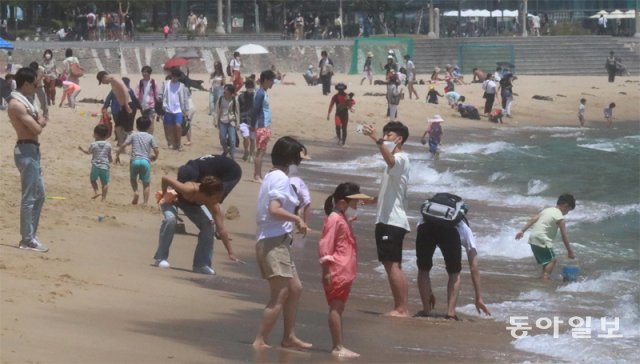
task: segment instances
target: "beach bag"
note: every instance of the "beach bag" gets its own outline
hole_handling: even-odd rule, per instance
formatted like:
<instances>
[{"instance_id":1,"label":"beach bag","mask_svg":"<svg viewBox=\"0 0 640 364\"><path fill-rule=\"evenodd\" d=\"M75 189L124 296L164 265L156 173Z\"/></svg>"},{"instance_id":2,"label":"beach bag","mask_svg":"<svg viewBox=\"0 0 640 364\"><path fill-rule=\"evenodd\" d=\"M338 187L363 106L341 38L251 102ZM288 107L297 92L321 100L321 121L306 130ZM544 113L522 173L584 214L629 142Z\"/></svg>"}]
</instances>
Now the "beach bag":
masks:
<instances>
[{"instance_id":1,"label":"beach bag","mask_svg":"<svg viewBox=\"0 0 640 364\"><path fill-rule=\"evenodd\" d=\"M69 67L70 71L70 75L74 77L82 77L84 74L84 69L77 63L71 63Z\"/></svg>"},{"instance_id":2,"label":"beach bag","mask_svg":"<svg viewBox=\"0 0 640 364\"><path fill-rule=\"evenodd\" d=\"M425 200L420 209L422 215L425 223L433 223L445 226L455 227L464 217L466 210L465 204L462 198L456 195L448 193L436 193L432 198Z\"/></svg>"}]
</instances>

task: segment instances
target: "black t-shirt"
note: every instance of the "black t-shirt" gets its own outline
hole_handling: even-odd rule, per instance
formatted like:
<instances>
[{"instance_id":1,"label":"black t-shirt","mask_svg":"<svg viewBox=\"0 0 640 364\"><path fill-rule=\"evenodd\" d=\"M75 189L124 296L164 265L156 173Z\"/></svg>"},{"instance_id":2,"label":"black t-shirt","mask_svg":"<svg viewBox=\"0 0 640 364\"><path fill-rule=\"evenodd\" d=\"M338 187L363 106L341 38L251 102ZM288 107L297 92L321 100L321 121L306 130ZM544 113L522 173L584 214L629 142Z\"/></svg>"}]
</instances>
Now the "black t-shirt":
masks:
<instances>
[{"instance_id":1,"label":"black t-shirt","mask_svg":"<svg viewBox=\"0 0 640 364\"><path fill-rule=\"evenodd\" d=\"M191 160L179 168L177 178L181 183L190 182L200 182L204 177L211 176L217 177L224 183L226 182L239 181L242 175L242 170L238 163L229 158L218 155L207 155L197 159Z\"/></svg>"}]
</instances>

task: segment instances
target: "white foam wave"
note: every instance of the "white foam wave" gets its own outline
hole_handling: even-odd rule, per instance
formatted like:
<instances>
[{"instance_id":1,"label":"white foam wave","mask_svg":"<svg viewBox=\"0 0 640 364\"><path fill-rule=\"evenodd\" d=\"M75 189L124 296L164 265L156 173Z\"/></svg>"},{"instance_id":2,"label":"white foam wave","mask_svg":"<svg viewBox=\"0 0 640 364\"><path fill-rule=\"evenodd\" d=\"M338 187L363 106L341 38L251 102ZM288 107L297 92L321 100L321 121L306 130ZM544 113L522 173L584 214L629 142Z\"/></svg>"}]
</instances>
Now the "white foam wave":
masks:
<instances>
[{"instance_id":1,"label":"white foam wave","mask_svg":"<svg viewBox=\"0 0 640 364\"><path fill-rule=\"evenodd\" d=\"M582 136L585 134L581 131L577 131L579 132L569 133L561 133L551 134L550 136L553 138L577 138Z\"/></svg>"},{"instance_id":2,"label":"white foam wave","mask_svg":"<svg viewBox=\"0 0 640 364\"><path fill-rule=\"evenodd\" d=\"M557 289L558 292L584 292L611 293L628 292L632 290L637 291L639 286L640 276L639 272L623 271L616 271L614 272L605 272L598 277L593 279L587 279L583 281L575 282L570 283Z\"/></svg>"},{"instance_id":3,"label":"white foam wave","mask_svg":"<svg viewBox=\"0 0 640 364\"><path fill-rule=\"evenodd\" d=\"M452 145L448 146L447 150L449 154L453 155L460 154L479 154L488 155L511 150L518 148L513 144L501 141L486 143L464 143Z\"/></svg>"},{"instance_id":4,"label":"white foam wave","mask_svg":"<svg viewBox=\"0 0 640 364\"><path fill-rule=\"evenodd\" d=\"M519 223L512 223L502 227L502 229L497 232L492 232L487 235L482 235L476 234L477 245L477 249L480 256L501 257L512 259L521 259L529 257L532 255L529 245L525 239L515 240L517 229L520 225Z\"/></svg>"},{"instance_id":5,"label":"white foam wave","mask_svg":"<svg viewBox=\"0 0 640 364\"><path fill-rule=\"evenodd\" d=\"M489 176L488 181L491 183L493 183L497 181L501 181L507 179L510 175L510 174L503 172L496 172Z\"/></svg>"},{"instance_id":6,"label":"white foam wave","mask_svg":"<svg viewBox=\"0 0 640 364\"><path fill-rule=\"evenodd\" d=\"M578 147L590 149L607 152L615 152L617 151L616 146L614 143L610 142L600 142L602 143L583 144L579 144Z\"/></svg>"},{"instance_id":7,"label":"white foam wave","mask_svg":"<svg viewBox=\"0 0 640 364\"><path fill-rule=\"evenodd\" d=\"M542 192L548 189L549 185L541 180L533 179L528 182L528 190L527 195L537 195Z\"/></svg>"},{"instance_id":8,"label":"white foam wave","mask_svg":"<svg viewBox=\"0 0 640 364\"><path fill-rule=\"evenodd\" d=\"M633 204L613 206L607 204L587 201L578 205L577 208L571 212L569 216L571 220L579 221L581 223L594 223L599 222L633 213L640 214L640 204Z\"/></svg>"}]
</instances>

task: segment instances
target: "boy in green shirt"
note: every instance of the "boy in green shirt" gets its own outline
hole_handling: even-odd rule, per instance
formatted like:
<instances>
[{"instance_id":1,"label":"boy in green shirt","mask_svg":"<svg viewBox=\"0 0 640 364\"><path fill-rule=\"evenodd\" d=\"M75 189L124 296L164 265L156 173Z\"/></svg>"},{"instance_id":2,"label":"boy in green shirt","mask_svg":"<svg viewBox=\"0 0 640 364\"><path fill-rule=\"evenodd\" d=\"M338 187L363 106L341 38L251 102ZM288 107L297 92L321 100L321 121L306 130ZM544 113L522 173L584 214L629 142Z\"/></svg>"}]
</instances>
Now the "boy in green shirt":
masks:
<instances>
[{"instance_id":1,"label":"boy in green shirt","mask_svg":"<svg viewBox=\"0 0 640 364\"><path fill-rule=\"evenodd\" d=\"M518 231L515 238L518 240L522 238L526 230L532 227L529 239L529 243L537 262L543 266L543 279L548 280L557 262L553 248L553 241L559 228L569 258L574 260L575 256L571 248L564 219L564 215L575 208L575 198L570 194L562 194L558 199L555 207L546 208L529 220L522 230Z\"/></svg>"}]
</instances>

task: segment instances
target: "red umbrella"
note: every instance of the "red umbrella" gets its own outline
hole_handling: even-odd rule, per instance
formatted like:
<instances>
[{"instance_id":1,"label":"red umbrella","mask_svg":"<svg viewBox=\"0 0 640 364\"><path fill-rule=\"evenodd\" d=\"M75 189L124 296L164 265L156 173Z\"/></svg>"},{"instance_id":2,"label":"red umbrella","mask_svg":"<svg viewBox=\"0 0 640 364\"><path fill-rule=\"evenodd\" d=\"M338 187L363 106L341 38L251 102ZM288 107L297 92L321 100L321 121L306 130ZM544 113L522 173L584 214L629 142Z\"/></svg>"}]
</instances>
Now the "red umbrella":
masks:
<instances>
[{"instance_id":1,"label":"red umbrella","mask_svg":"<svg viewBox=\"0 0 640 364\"><path fill-rule=\"evenodd\" d=\"M165 62L164 67L165 70L168 70L174 67L179 67L183 65L187 65L189 61L188 60L184 58L176 57L177 58L172 58Z\"/></svg>"}]
</instances>

